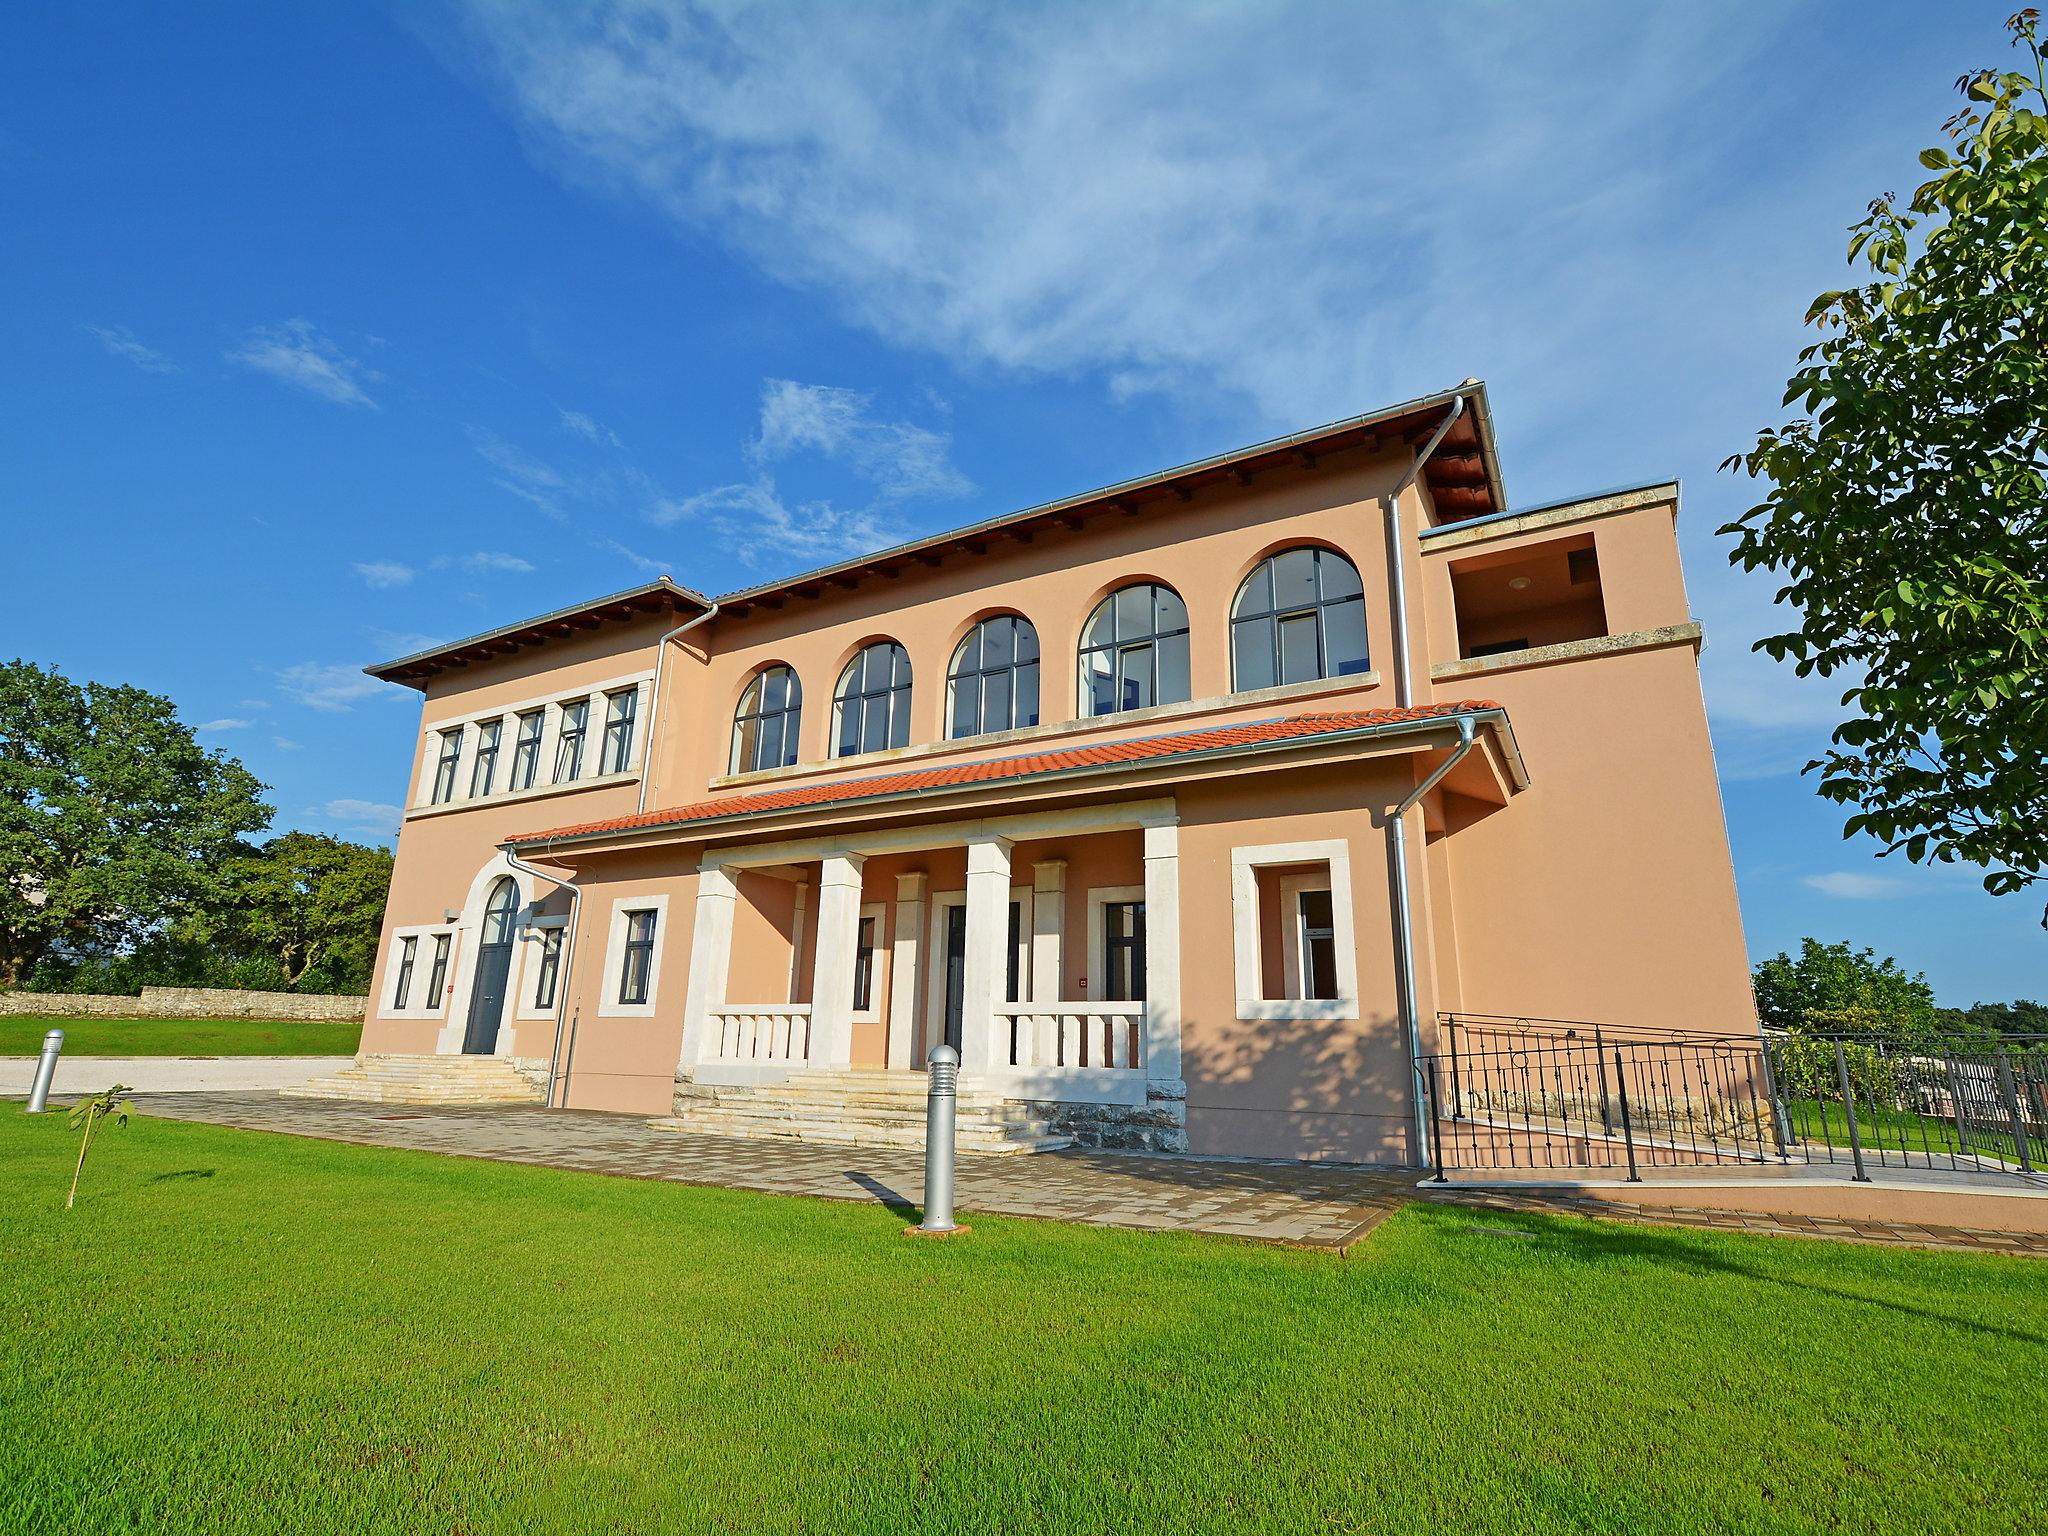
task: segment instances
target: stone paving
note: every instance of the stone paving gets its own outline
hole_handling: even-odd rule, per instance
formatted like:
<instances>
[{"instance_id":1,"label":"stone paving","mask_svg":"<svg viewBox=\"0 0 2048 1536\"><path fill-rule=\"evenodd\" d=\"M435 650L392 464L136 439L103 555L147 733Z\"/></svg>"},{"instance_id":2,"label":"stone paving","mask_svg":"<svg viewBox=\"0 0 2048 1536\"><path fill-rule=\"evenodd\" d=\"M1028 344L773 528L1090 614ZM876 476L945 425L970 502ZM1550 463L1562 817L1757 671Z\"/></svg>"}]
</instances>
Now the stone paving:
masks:
<instances>
[{"instance_id":1,"label":"stone paving","mask_svg":"<svg viewBox=\"0 0 2048 1536\"><path fill-rule=\"evenodd\" d=\"M961 1158L955 1180L959 1209L1130 1228L1190 1231L1343 1252L1409 1201L1419 1199L1498 1211L1576 1214L1646 1223L2048 1256L2048 1236L1873 1221L1766 1215L1715 1209L1671 1209L1557 1193L1419 1187L1414 1172L1070 1150L1031 1156ZM653 1131L641 1117L533 1106L408 1106L281 1098L272 1092L145 1094L138 1106L151 1115L243 1128L640 1178L916 1207L922 1200L922 1152L731 1139Z\"/></svg>"}]
</instances>

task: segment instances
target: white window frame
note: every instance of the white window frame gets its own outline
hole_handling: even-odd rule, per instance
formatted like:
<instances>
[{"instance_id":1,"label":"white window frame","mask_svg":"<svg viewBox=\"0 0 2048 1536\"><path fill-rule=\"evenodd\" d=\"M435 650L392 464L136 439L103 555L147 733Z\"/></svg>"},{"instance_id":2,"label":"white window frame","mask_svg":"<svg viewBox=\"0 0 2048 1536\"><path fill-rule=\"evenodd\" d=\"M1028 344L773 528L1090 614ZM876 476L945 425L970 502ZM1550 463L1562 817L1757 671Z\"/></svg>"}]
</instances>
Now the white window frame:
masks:
<instances>
[{"instance_id":1,"label":"white window frame","mask_svg":"<svg viewBox=\"0 0 2048 1536\"><path fill-rule=\"evenodd\" d=\"M411 811L443 811L459 806L541 795L553 790L630 781L643 770L653 673L643 671L598 681L587 688L569 688L424 723L420 729L429 742L428 761ZM637 690L633 733L624 770L601 772L605 727L610 695ZM526 789L512 789L510 766L516 745L517 717L537 710L543 713L540 759L534 784ZM575 779L556 779L554 774L563 706L580 702L588 704L580 772ZM502 720L500 747L491 790L481 797L468 794L480 725L494 719ZM458 729L462 731L457 777L449 800L432 800L441 734Z\"/></svg>"},{"instance_id":2,"label":"white window frame","mask_svg":"<svg viewBox=\"0 0 2048 1536\"><path fill-rule=\"evenodd\" d=\"M611 909L602 986L596 1011L599 1017L630 1018L654 1018L659 1001L662 963L669 939L668 915L669 895L651 892L615 898ZM625 1003L618 1000L624 965L628 913L651 910L656 914L654 944L649 960L648 995L645 1003Z\"/></svg>"},{"instance_id":3,"label":"white window frame","mask_svg":"<svg viewBox=\"0 0 2048 1536\"><path fill-rule=\"evenodd\" d=\"M524 927L520 937L520 957L514 1018L520 1020L546 1020L555 1017L568 981L566 962L568 958L567 917L546 917L531 919ZM562 932L562 966L557 975L556 1005L543 1008L534 1006L533 997L539 977L539 968L545 945L545 935L552 930ZM661 938L657 930L657 948Z\"/></svg>"},{"instance_id":4,"label":"white window frame","mask_svg":"<svg viewBox=\"0 0 2048 1536\"><path fill-rule=\"evenodd\" d=\"M1238 1018L1245 1021L1302 1021L1355 1020L1361 1018L1348 840L1336 839L1232 848L1232 921ZM1257 872L1263 867L1326 863L1331 897L1338 998L1329 1000L1295 998L1268 999L1263 996ZM1281 882L1283 983L1290 991L1301 991L1298 922L1285 909L1289 891L1321 888L1322 876L1306 873ZM1295 950L1291 974L1285 964L1291 938Z\"/></svg>"},{"instance_id":5,"label":"white window frame","mask_svg":"<svg viewBox=\"0 0 2048 1536\"><path fill-rule=\"evenodd\" d=\"M391 930L388 941L390 946L380 992L378 1014L380 1018L400 1020L439 1020L445 1018L450 995L449 988L456 980L460 954L458 927L445 923L401 926ZM409 937L417 940L413 984L415 988L424 988L432 972L433 938L443 934L450 936L449 961L436 1006L410 1006L402 1009L396 1006L395 998L399 969L398 956L403 940Z\"/></svg>"}]
</instances>

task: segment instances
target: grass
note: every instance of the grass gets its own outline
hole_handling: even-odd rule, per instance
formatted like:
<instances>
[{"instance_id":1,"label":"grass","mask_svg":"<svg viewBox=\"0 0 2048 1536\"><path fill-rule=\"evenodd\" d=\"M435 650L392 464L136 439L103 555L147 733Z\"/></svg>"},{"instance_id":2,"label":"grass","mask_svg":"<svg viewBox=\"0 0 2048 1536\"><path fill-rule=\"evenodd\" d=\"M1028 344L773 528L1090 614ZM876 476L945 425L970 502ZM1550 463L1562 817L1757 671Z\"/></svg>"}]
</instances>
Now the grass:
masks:
<instances>
[{"instance_id":1,"label":"grass","mask_svg":"<svg viewBox=\"0 0 2048 1536\"><path fill-rule=\"evenodd\" d=\"M66 1031L66 1055L123 1056L343 1056L355 1054L362 1032L361 1021L291 1021L244 1019L58 1017L0 1015L0 1056L25 1056L39 1054L45 1034L55 1027Z\"/></svg>"},{"instance_id":2,"label":"grass","mask_svg":"<svg viewBox=\"0 0 2048 1536\"><path fill-rule=\"evenodd\" d=\"M2015 1136L1985 1127L1982 1107L1969 1123L1968 1144L1959 1137L1953 1120L1947 1116L1900 1109L1859 1098L1856 1107L1858 1136L1868 1157L1875 1160L1881 1152L1895 1161L1901 1152L1922 1160L1931 1158L1944 1167L1950 1158L1966 1164L1973 1156L2000 1159L2018 1166L2018 1146ZM1794 1137L1839 1150L1851 1147L1846 1109L1839 1098L1788 1098L1785 1103ZM2029 1143L2030 1160L2039 1167L2048 1149Z\"/></svg>"},{"instance_id":3,"label":"grass","mask_svg":"<svg viewBox=\"0 0 2048 1536\"><path fill-rule=\"evenodd\" d=\"M59 1115L31 1120L5 1107L0 1122L0 1529L12 1531L1387 1531L2039 1530L2045 1513L2038 1452L2048 1431L2048 1266L2001 1256L1915 1252L1411 1206L1345 1258L1177 1234L1140 1234L978 1216L972 1236L948 1244L905 1239L889 1210L360 1148L144 1118L97 1138L75 1213L60 1210L74 1144Z\"/></svg>"}]
</instances>

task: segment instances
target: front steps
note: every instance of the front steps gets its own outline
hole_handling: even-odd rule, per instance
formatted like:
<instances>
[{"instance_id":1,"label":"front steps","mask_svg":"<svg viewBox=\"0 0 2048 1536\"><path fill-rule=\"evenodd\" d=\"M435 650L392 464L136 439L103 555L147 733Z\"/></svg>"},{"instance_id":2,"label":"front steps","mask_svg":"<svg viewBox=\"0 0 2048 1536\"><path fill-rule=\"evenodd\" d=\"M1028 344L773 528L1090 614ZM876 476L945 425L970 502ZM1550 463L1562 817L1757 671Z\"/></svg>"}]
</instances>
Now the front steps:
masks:
<instances>
[{"instance_id":1,"label":"front steps","mask_svg":"<svg viewBox=\"0 0 2048 1536\"><path fill-rule=\"evenodd\" d=\"M282 1096L364 1102L430 1105L544 1103L547 1095L546 1070L492 1055L368 1055L359 1056L354 1065L333 1075L279 1090Z\"/></svg>"},{"instance_id":2,"label":"front steps","mask_svg":"<svg viewBox=\"0 0 2048 1536\"><path fill-rule=\"evenodd\" d=\"M744 1085L679 1083L673 1116L647 1122L655 1129L682 1133L853 1146L920 1149L926 1141L926 1079L922 1073L848 1070L833 1072L799 1072L782 1082ZM1026 1104L992 1093L963 1089L956 1101L956 1147L962 1152L992 1155L1016 1155L1067 1148L1074 1138L1054 1131L1049 1121Z\"/></svg>"}]
</instances>

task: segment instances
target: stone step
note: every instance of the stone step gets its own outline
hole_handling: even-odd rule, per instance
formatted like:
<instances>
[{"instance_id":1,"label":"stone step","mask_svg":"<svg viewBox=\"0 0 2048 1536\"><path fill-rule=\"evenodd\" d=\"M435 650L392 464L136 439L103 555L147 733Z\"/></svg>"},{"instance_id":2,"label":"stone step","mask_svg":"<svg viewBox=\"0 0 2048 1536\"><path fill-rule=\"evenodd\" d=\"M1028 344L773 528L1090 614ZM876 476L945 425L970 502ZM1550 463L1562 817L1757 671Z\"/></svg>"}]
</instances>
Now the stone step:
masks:
<instances>
[{"instance_id":1,"label":"stone step","mask_svg":"<svg viewBox=\"0 0 2048 1536\"><path fill-rule=\"evenodd\" d=\"M677 1133L719 1136L737 1139L910 1149L922 1148L926 1142L924 1122L880 1122L832 1116L768 1116L698 1111L647 1121L652 1129ZM1062 1149L1072 1144L1072 1137L1050 1131L1041 1122L1037 1128L1020 1125L979 1127L962 1124L956 1128L956 1146L960 1152L979 1155L1017 1155Z\"/></svg>"},{"instance_id":2,"label":"stone step","mask_svg":"<svg viewBox=\"0 0 2048 1536\"><path fill-rule=\"evenodd\" d=\"M671 1116L648 1122L656 1128L682 1133L843 1145L920 1149L925 1143L928 1081L923 1074L863 1069L799 1073L782 1080L756 1084L678 1083ZM1030 1105L987 1090L962 1094L956 1102L956 1145L962 1152L997 1155L1053 1150L1073 1143Z\"/></svg>"},{"instance_id":3,"label":"stone step","mask_svg":"<svg viewBox=\"0 0 2048 1536\"><path fill-rule=\"evenodd\" d=\"M285 1097L416 1104L461 1104L540 1103L546 1099L545 1073L504 1058L466 1055L434 1056L375 1054L358 1058L354 1065L336 1074L280 1090Z\"/></svg>"}]
</instances>

